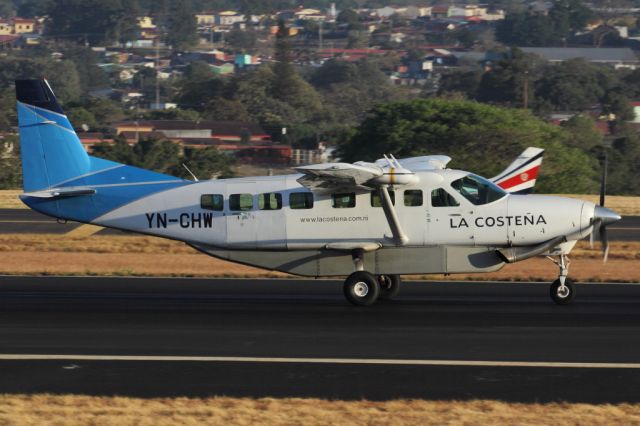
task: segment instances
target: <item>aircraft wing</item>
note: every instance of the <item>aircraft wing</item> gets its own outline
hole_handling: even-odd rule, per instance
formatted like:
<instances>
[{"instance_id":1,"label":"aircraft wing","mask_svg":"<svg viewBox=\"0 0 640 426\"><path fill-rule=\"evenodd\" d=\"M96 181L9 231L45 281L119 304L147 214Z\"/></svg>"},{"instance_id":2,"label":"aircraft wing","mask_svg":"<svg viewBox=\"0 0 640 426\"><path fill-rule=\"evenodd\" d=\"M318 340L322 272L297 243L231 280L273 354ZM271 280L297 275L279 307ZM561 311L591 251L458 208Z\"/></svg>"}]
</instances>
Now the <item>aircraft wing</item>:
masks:
<instances>
[{"instance_id":1,"label":"aircraft wing","mask_svg":"<svg viewBox=\"0 0 640 426\"><path fill-rule=\"evenodd\" d=\"M366 185L366 183L383 175L384 172L382 168L370 163L358 163L354 164L344 163L325 163L294 168L305 175L297 180L302 185L314 192L328 192L344 190L369 190L372 188Z\"/></svg>"},{"instance_id":2,"label":"aircraft wing","mask_svg":"<svg viewBox=\"0 0 640 426\"><path fill-rule=\"evenodd\" d=\"M429 155L427 156L422 156L405 158L396 160L400 166L415 172L416 171L437 170L446 168L446 165L451 161L450 157L443 155ZM378 159L375 164L379 166L384 166L388 160L384 158L382 159Z\"/></svg>"}]
</instances>

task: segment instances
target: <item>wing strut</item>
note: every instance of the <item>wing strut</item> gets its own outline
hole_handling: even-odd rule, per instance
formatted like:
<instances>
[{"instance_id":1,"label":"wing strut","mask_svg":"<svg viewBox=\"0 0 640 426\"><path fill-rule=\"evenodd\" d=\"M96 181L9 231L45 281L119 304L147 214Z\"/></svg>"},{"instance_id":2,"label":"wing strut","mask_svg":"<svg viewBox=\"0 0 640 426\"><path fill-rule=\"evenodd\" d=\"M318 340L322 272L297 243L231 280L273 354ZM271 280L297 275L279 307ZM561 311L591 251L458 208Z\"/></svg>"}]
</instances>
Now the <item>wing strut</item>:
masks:
<instances>
[{"instance_id":1,"label":"wing strut","mask_svg":"<svg viewBox=\"0 0 640 426\"><path fill-rule=\"evenodd\" d=\"M407 244L409 240L407 236L404 232L401 227L387 188L385 185L381 185L378 190L384 212L395 241L396 245L403 246Z\"/></svg>"}]
</instances>

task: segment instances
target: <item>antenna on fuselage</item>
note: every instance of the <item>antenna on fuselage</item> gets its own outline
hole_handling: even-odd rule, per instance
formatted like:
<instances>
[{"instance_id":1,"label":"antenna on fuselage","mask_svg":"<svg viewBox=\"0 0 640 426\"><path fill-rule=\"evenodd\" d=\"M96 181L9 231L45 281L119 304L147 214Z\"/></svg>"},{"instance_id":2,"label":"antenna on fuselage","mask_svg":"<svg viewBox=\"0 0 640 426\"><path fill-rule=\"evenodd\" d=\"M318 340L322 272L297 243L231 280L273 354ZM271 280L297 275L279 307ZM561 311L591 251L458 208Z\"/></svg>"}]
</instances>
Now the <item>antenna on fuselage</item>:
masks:
<instances>
[{"instance_id":1,"label":"antenna on fuselage","mask_svg":"<svg viewBox=\"0 0 640 426\"><path fill-rule=\"evenodd\" d=\"M195 175L187 166L185 163L182 163L182 165L193 178L195 182L199 182L199 180Z\"/></svg>"}]
</instances>

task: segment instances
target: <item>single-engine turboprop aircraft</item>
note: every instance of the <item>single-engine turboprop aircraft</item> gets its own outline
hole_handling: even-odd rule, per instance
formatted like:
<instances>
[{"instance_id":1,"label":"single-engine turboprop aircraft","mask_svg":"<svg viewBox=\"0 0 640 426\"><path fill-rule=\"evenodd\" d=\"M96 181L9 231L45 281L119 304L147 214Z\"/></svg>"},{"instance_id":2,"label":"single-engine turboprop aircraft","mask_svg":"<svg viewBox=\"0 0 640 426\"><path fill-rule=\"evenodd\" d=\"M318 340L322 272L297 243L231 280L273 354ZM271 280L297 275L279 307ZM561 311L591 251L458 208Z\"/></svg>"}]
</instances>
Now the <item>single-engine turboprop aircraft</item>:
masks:
<instances>
[{"instance_id":1,"label":"single-engine turboprop aircraft","mask_svg":"<svg viewBox=\"0 0 640 426\"><path fill-rule=\"evenodd\" d=\"M593 203L569 198L509 193L532 189L542 157L542 151L531 147L492 181L465 171L445 168L451 158L439 155L396 160L392 155L372 163L332 163L298 167L295 175L190 181L93 157L86 153L46 80L16 80L17 101L25 191L20 198L30 207L49 216L179 240L211 256L253 266L305 276L348 276L344 284L345 297L354 305L370 305L380 298L393 298L400 288L400 274L468 273L496 271L505 265L540 255L548 256L559 266L559 278L551 284L550 295L557 304L567 304L575 297L575 287L567 277L569 264L567 256L578 240L596 232L601 236L606 258L606 225L621 218L617 213Z\"/></svg>"}]
</instances>

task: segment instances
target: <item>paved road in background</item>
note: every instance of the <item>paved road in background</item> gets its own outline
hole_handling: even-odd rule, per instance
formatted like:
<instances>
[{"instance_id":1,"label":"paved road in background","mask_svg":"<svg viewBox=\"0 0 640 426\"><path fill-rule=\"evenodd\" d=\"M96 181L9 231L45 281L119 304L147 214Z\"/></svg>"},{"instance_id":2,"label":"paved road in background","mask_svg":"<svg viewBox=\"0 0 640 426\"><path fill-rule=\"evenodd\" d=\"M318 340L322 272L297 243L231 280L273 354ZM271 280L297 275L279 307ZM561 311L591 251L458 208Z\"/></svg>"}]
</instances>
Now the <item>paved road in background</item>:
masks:
<instances>
[{"instance_id":1,"label":"paved road in background","mask_svg":"<svg viewBox=\"0 0 640 426\"><path fill-rule=\"evenodd\" d=\"M144 396L210 395L343 398L348 399L432 398L447 399L493 398L512 401L575 401L598 402L640 401L640 285L600 284L579 285L575 305L560 307L550 302L546 284L450 283L405 283L399 299L365 308L352 307L342 298L341 282L325 280L268 280L117 278L0 277L0 393L46 392Z\"/></svg>"},{"instance_id":2,"label":"paved road in background","mask_svg":"<svg viewBox=\"0 0 640 426\"><path fill-rule=\"evenodd\" d=\"M56 220L29 209L0 209L0 234L19 233L44 233L63 234L72 231L82 224L75 222L69 222L65 224L56 223ZM640 241L640 216L626 216L620 221L608 227L609 239L613 241ZM121 231L110 229L103 229L96 235L125 234Z\"/></svg>"}]
</instances>

